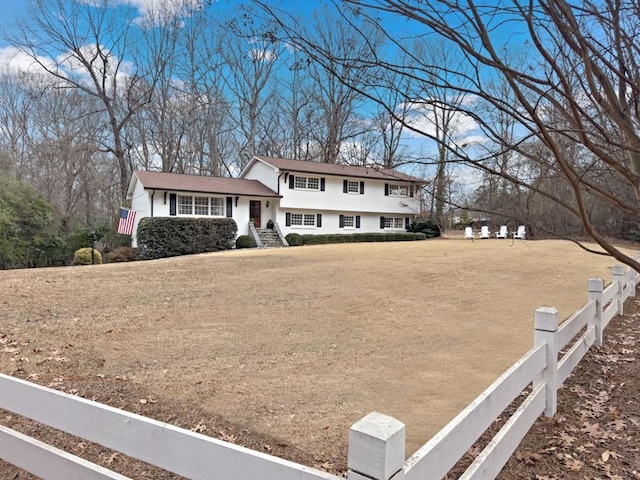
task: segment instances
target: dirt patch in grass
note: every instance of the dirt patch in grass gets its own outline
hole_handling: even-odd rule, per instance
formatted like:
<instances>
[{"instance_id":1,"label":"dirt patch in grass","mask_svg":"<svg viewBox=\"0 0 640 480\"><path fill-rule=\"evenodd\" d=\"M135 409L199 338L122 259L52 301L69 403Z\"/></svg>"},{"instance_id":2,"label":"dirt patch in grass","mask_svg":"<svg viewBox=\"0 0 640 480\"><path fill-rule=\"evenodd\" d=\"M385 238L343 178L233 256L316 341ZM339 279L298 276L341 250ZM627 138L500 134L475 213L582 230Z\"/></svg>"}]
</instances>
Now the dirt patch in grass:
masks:
<instances>
[{"instance_id":1,"label":"dirt patch in grass","mask_svg":"<svg viewBox=\"0 0 640 480\"><path fill-rule=\"evenodd\" d=\"M407 455L416 450L533 345L533 310L542 305L557 306L563 319L586 301L587 278L599 276L608 280L613 259L585 253L573 244L561 241L435 240L426 242L333 245L266 250L247 250L125 264L0 272L0 371L121 407L210 434L332 471L345 469L348 427L371 410L395 416L407 425Z\"/></svg>"}]
</instances>

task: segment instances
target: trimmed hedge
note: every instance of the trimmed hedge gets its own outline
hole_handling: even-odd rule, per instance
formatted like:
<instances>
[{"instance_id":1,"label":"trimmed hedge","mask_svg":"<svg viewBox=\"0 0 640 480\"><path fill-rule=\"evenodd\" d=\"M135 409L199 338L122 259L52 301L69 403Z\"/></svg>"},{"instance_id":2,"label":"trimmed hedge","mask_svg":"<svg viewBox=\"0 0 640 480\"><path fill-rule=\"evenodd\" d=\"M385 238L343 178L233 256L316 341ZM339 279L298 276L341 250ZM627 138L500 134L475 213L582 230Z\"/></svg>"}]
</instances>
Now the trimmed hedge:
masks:
<instances>
[{"instance_id":1,"label":"trimmed hedge","mask_svg":"<svg viewBox=\"0 0 640 480\"><path fill-rule=\"evenodd\" d=\"M224 250L233 248L237 230L237 226L234 220L229 218L199 218L147 217L140 220L137 231L138 251L138 259L144 260Z\"/></svg>"},{"instance_id":2,"label":"trimmed hedge","mask_svg":"<svg viewBox=\"0 0 640 480\"><path fill-rule=\"evenodd\" d=\"M77 250L74 254L74 265L92 265L92 247L85 247ZM101 253L97 250L93 249L94 264L102 264L102 257Z\"/></svg>"},{"instance_id":3,"label":"trimmed hedge","mask_svg":"<svg viewBox=\"0 0 640 480\"><path fill-rule=\"evenodd\" d=\"M287 235L286 234L285 239L289 245L290 246L298 246L303 245L303 240L301 235L296 233L291 233Z\"/></svg>"},{"instance_id":4,"label":"trimmed hedge","mask_svg":"<svg viewBox=\"0 0 640 480\"><path fill-rule=\"evenodd\" d=\"M254 238L248 235L242 235L237 238L235 243L236 247L236 249L249 248L253 248L257 247L257 244Z\"/></svg>"},{"instance_id":5,"label":"trimmed hedge","mask_svg":"<svg viewBox=\"0 0 640 480\"><path fill-rule=\"evenodd\" d=\"M369 242L402 241L408 241L423 240L427 238L425 233L357 233L355 234L338 234L316 235L301 235L304 245L336 243Z\"/></svg>"}]
</instances>

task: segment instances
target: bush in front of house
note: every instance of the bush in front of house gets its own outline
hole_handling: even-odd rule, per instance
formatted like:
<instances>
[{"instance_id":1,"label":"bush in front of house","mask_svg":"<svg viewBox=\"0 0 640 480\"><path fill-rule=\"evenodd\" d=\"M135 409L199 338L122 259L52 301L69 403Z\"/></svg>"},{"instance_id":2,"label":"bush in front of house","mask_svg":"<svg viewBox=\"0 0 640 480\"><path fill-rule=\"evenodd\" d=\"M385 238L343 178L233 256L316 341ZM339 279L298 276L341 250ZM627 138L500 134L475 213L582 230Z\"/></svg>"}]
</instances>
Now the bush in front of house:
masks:
<instances>
[{"instance_id":1,"label":"bush in front of house","mask_svg":"<svg viewBox=\"0 0 640 480\"><path fill-rule=\"evenodd\" d=\"M74 265L92 265L92 247L86 247L77 250L74 254ZM97 250L93 248L93 264L102 264L102 257L101 253Z\"/></svg>"},{"instance_id":2,"label":"bush in front of house","mask_svg":"<svg viewBox=\"0 0 640 480\"><path fill-rule=\"evenodd\" d=\"M107 254L106 259L107 263L115 263L135 261L137 259L138 249L136 248L123 246L116 248Z\"/></svg>"},{"instance_id":3,"label":"bush in front of house","mask_svg":"<svg viewBox=\"0 0 640 480\"><path fill-rule=\"evenodd\" d=\"M426 238L433 238L438 237L442 234L437 224L433 221L429 219L421 218L412 219L407 229L407 232L416 233L424 233L426 236Z\"/></svg>"},{"instance_id":4,"label":"bush in front of house","mask_svg":"<svg viewBox=\"0 0 640 480\"><path fill-rule=\"evenodd\" d=\"M257 244L254 238L248 235L242 235L237 238L235 243L236 247L236 249L249 248L253 248L257 247Z\"/></svg>"},{"instance_id":5,"label":"bush in front of house","mask_svg":"<svg viewBox=\"0 0 640 480\"><path fill-rule=\"evenodd\" d=\"M303 239L301 235L296 233L291 233L287 235L286 234L285 239L289 245L290 246L298 246L303 245Z\"/></svg>"},{"instance_id":6,"label":"bush in front of house","mask_svg":"<svg viewBox=\"0 0 640 480\"><path fill-rule=\"evenodd\" d=\"M388 233L366 233L344 234L308 235L302 235L303 245L310 245L319 244L342 243L365 242L405 241L425 240L427 234L421 233L412 233L390 232Z\"/></svg>"},{"instance_id":7,"label":"bush in front of house","mask_svg":"<svg viewBox=\"0 0 640 480\"><path fill-rule=\"evenodd\" d=\"M137 228L138 259L144 260L217 251L233 248L238 225L230 218L200 218L148 217L141 220Z\"/></svg>"}]
</instances>

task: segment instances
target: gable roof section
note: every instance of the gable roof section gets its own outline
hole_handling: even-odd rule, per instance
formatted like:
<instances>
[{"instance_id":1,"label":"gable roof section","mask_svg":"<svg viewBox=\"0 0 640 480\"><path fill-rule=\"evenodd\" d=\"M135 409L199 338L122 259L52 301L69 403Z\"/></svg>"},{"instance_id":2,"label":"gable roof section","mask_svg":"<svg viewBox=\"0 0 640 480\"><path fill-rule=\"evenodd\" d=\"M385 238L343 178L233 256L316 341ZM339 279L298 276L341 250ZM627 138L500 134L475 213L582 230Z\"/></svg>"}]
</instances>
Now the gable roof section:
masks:
<instances>
[{"instance_id":1,"label":"gable roof section","mask_svg":"<svg viewBox=\"0 0 640 480\"><path fill-rule=\"evenodd\" d=\"M281 171L288 172L296 172L349 177L368 178L391 181L402 181L416 183L426 183L422 179L405 174L391 169L387 169L379 167L365 167L345 165L340 165L280 158L263 156L255 156L253 161L258 160L270 165ZM247 168L252 164L250 163Z\"/></svg>"},{"instance_id":2,"label":"gable roof section","mask_svg":"<svg viewBox=\"0 0 640 480\"><path fill-rule=\"evenodd\" d=\"M281 197L278 194L257 180L215 177L171 173L144 171L134 171L134 175L141 183L146 190L161 190L187 192L193 192L211 194L236 195L258 197Z\"/></svg>"}]
</instances>

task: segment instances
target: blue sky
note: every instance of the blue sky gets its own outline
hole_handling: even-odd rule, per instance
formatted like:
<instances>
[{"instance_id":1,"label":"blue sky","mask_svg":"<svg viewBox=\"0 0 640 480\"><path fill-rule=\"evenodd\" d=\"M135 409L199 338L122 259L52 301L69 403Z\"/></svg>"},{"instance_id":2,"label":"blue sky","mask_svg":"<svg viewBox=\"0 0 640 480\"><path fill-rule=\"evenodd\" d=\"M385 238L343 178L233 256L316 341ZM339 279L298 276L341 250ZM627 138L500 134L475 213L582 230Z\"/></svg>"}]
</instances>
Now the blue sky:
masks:
<instances>
[{"instance_id":1,"label":"blue sky","mask_svg":"<svg viewBox=\"0 0 640 480\"><path fill-rule=\"evenodd\" d=\"M0 0L0 29L3 30L8 27L15 18L25 13L27 2L12 0ZM0 37L0 47L7 45L7 43Z\"/></svg>"},{"instance_id":2,"label":"blue sky","mask_svg":"<svg viewBox=\"0 0 640 480\"><path fill-rule=\"evenodd\" d=\"M295 16L309 14L313 11L327 2L327 0L268 0L276 9L280 9ZM0 0L0 29L5 30L18 17L27 13L27 5L31 2L28 0L23 1L15 0ZM211 8L219 11L225 15L232 15L238 11L238 5L251 3L249 0L215 0ZM389 23L396 32L401 35L407 34L406 29L411 28L415 29L416 25L394 19L394 21ZM147 5L155 3L161 0L129 0L131 4L135 6ZM416 144L420 145L425 142L425 138L411 138L407 140L412 144ZM0 38L0 60L3 56L2 50L9 46ZM122 4L126 0L108 0L114 4ZM5 56L12 53L5 50ZM473 126L464 130L473 130ZM426 129L430 130L427 125ZM199 0L191 0L195 2ZM379 12L376 16L380 16Z\"/></svg>"}]
</instances>

